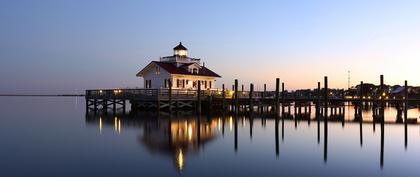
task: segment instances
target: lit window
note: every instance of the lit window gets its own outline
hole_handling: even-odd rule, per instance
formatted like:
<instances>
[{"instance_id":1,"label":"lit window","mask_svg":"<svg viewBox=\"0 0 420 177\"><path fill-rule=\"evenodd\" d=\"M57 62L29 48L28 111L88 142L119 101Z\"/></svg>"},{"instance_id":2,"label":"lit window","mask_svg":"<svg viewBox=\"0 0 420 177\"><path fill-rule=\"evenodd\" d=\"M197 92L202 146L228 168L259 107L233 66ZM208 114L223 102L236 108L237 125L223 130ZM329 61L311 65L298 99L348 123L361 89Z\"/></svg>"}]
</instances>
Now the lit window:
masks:
<instances>
[{"instance_id":1,"label":"lit window","mask_svg":"<svg viewBox=\"0 0 420 177\"><path fill-rule=\"evenodd\" d=\"M157 75L160 74L160 69L157 65L155 68L155 72Z\"/></svg>"}]
</instances>

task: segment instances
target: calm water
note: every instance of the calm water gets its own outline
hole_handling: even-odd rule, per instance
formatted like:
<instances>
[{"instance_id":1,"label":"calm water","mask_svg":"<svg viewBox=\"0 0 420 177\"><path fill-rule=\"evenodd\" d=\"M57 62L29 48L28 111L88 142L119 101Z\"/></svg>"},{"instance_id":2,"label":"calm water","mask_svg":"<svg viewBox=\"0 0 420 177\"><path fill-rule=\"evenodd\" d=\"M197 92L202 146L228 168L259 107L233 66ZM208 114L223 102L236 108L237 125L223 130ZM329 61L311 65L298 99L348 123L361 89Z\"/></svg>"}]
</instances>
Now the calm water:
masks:
<instances>
[{"instance_id":1,"label":"calm water","mask_svg":"<svg viewBox=\"0 0 420 177\"><path fill-rule=\"evenodd\" d=\"M403 124L386 124L382 128L381 124L346 122L343 127L342 122L328 122L327 128L322 120L318 126L317 121L303 121L285 120L263 119L257 116L252 119L245 117L234 118L230 116L197 117L188 115L180 115L176 118L170 119L153 115L141 114L131 117L115 116L85 116L84 98L40 97L0 97L0 176L173 176L280 176L420 176L420 125L407 125L407 141ZM393 109L387 109L387 120L394 120ZM418 116L418 109L410 110L409 118ZM348 108L346 118L351 120L352 110ZM364 112L364 117L368 120L371 116L368 112Z\"/></svg>"}]
</instances>

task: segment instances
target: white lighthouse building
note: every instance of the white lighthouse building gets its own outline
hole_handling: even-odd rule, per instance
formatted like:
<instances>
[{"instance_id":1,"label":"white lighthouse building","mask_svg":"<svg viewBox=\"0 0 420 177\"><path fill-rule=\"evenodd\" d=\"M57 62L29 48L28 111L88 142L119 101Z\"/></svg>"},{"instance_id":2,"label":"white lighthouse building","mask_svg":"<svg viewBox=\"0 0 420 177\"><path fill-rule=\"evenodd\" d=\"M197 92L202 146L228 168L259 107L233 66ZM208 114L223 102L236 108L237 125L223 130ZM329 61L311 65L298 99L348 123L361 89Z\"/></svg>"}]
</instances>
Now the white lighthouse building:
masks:
<instances>
[{"instance_id":1,"label":"white lighthouse building","mask_svg":"<svg viewBox=\"0 0 420 177\"><path fill-rule=\"evenodd\" d=\"M177 46L173 48L174 53L173 56L162 57L157 61L152 61L135 76L144 78L144 87L154 89L165 88L169 88L171 80L173 90L174 89L197 89L198 85L198 81L201 81L201 88L209 90L214 89L215 87L216 78L220 78L221 76L210 70L200 63L200 59L188 57L187 54L188 49L182 45L181 41Z\"/></svg>"}]
</instances>

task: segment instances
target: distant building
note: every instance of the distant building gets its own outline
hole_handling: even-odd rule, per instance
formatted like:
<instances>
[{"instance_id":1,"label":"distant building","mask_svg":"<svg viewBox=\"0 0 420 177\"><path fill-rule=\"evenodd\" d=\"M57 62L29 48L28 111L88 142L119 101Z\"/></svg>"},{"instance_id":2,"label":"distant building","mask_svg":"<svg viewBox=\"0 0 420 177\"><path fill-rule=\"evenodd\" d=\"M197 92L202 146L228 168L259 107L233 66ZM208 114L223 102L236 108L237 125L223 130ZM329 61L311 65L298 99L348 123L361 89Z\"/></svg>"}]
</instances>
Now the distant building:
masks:
<instances>
[{"instance_id":1,"label":"distant building","mask_svg":"<svg viewBox=\"0 0 420 177\"><path fill-rule=\"evenodd\" d=\"M200 59L188 57L187 54L188 49L181 44L183 43L178 43L180 44L173 48L174 53L173 56L161 57L159 61L152 61L135 76L144 78L144 87L154 89L165 88L169 88L171 80L173 89L197 89L198 85L198 81L201 81L201 87L203 90L208 89L214 89L215 87L216 78L220 78L221 76L210 70L200 63Z\"/></svg>"}]
</instances>

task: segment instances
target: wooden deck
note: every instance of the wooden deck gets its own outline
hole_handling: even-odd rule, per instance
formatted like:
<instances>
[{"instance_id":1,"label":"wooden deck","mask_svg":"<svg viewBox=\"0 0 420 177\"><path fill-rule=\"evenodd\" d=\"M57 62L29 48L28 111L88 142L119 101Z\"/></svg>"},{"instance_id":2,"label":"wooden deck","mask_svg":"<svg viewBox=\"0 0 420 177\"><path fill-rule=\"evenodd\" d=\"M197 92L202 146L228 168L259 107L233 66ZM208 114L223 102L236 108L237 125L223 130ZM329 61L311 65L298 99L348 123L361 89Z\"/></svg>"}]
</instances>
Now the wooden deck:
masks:
<instances>
[{"instance_id":1,"label":"wooden deck","mask_svg":"<svg viewBox=\"0 0 420 177\"><path fill-rule=\"evenodd\" d=\"M107 112L110 108L114 114L119 110L126 111L126 106L127 100L131 105L131 111L143 110L166 111L170 113L182 110L193 110L199 113L203 110L212 112L213 110L234 112L237 114L240 112L258 112L262 113L267 112L278 115L292 112L290 107L293 106L294 112L300 114L306 114L311 112L311 108L314 104L316 114L325 117L330 113L330 115L339 115L344 114L344 105L355 105L355 118L362 114L361 107L368 104L372 109L374 119L383 120L384 106L389 105L397 107L397 120L401 120L403 115L405 122L408 121L406 117L408 109L414 106L418 107L420 104L420 99L409 98L406 91L403 98L394 99L382 96L376 97L362 97L360 92L358 96L352 97L344 97L344 94L333 95L328 88L328 80L326 76L324 79L324 88L322 89L319 81L318 88L309 95L299 95L294 92L287 92L284 88L284 83L281 83L281 89L279 79L276 79L276 87L275 91L267 91L265 85L263 91L254 91L254 85L250 84L248 91L242 90L238 91L238 82L236 79L232 90L226 90L224 84L221 90L201 90L199 81L197 90L179 89L108 89L86 90L86 109L96 111L101 110ZM381 83L380 88L383 88L383 76L381 76ZM383 93L381 89L379 93ZM408 86L406 81L405 86Z\"/></svg>"}]
</instances>

